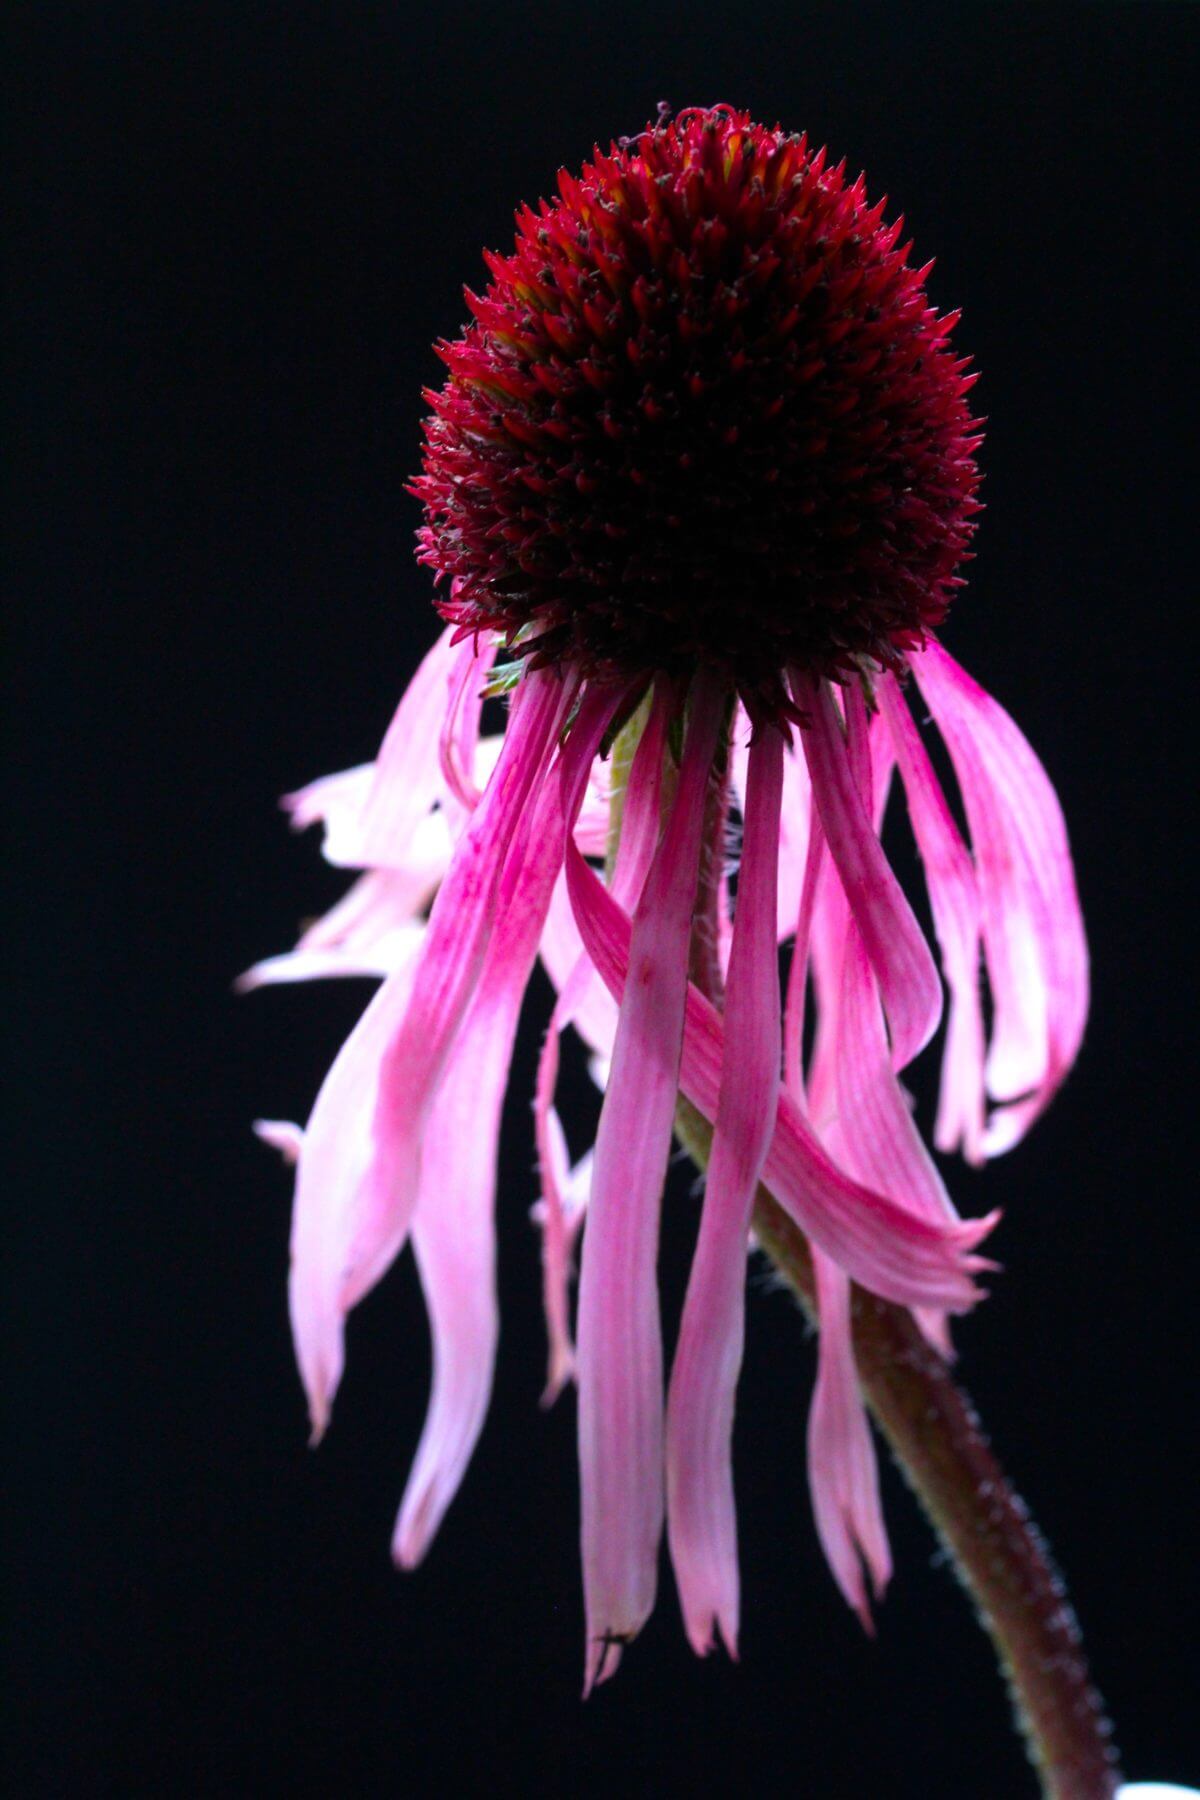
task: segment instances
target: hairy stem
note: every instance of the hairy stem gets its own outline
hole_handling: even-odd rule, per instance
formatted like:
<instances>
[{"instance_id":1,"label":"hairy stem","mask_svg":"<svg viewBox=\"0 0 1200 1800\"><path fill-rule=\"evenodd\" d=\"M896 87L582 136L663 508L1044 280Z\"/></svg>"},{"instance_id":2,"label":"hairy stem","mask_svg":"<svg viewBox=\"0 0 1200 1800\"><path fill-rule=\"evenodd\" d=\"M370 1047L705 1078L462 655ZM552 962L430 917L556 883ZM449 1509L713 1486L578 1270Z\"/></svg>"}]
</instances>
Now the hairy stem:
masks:
<instances>
[{"instance_id":1,"label":"hairy stem","mask_svg":"<svg viewBox=\"0 0 1200 1800\"><path fill-rule=\"evenodd\" d=\"M1108 1723L1091 1680L1075 1616L1039 1531L999 1465L968 1397L905 1310L855 1287L852 1291L853 1339L860 1383L870 1410L945 1549L993 1642L1046 1800L1110 1800L1119 1783ZM722 999L717 957L717 883L721 880L727 803L724 762L710 786L707 857L696 912L691 975L717 1005ZM754 1236L819 1327L815 1281L808 1242L765 1186L759 1186L754 1213ZM681 1096L675 1126L680 1143L700 1168L706 1168L712 1140L712 1126ZM640 725L634 719L622 734L623 768L627 771Z\"/></svg>"}]
</instances>

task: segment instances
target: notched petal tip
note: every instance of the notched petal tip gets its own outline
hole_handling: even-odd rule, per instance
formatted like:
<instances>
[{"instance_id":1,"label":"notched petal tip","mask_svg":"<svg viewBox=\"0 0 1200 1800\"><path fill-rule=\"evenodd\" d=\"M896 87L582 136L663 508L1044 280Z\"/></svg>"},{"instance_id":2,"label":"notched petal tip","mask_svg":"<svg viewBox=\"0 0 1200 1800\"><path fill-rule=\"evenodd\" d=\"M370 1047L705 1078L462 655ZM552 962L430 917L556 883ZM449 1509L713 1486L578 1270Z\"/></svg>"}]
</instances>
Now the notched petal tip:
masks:
<instances>
[{"instance_id":1,"label":"notched petal tip","mask_svg":"<svg viewBox=\"0 0 1200 1800\"><path fill-rule=\"evenodd\" d=\"M620 1634L612 1632L605 1632L589 1641L582 1694L584 1700L588 1699L595 1688L609 1681L618 1671L625 1648L633 1641L634 1634Z\"/></svg>"},{"instance_id":2,"label":"notched petal tip","mask_svg":"<svg viewBox=\"0 0 1200 1800\"><path fill-rule=\"evenodd\" d=\"M739 1662L738 1633L737 1619L720 1606L716 1605L704 1609L689 1618L685 1616L685 1629L691 1649L698 1657L706 1658L722 1647L732 1662Z\"/></svg>"}]
</instances>

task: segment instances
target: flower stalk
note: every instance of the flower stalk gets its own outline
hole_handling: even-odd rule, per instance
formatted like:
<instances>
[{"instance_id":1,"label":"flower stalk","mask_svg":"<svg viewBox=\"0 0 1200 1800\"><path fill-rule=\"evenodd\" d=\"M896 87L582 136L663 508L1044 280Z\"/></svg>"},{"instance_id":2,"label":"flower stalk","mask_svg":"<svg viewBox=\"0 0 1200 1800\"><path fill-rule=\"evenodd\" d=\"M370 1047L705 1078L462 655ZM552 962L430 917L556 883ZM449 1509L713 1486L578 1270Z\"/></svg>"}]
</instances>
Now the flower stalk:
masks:
<instances>
[{"instance_id":1,"label":"flower stalk","mask_svg":"<svg viewBox=\"0 0 1200 1800\"><path fill-rule=\"evenodd\" d=\"M1109 1722L1091 1679L1077 1620L1041 1533L1000 1466L970 1399L906 1310L853 1286L851 1304L853 1343L860 1385L876 1422L933 1527L995 1648L1046 1800L1111 1800L1120 1783ZM711 951L727 802L723 756L710 783L702 874L693 926L691 978L717 1006L722 1000L719 966ZM809 1243L764 1184L758 1186L753 1219L755 1238L819 1330L816 1282ZM640 708L614 744L610 859L619 835L625 781L648 711ZM708 1168L713 1126L681 1095L674 1122L677 1139L701 1172Z\"/></svg>"}]
</instances>

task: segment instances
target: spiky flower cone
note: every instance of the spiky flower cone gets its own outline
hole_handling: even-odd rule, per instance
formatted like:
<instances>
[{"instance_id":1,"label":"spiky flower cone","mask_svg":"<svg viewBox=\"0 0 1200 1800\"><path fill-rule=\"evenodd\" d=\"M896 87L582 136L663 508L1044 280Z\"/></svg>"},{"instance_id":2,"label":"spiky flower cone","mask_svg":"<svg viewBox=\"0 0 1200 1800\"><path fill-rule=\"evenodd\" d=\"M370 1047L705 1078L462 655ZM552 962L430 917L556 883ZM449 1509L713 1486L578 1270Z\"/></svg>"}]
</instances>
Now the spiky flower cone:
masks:
<instances>
[{"instance_id":1,"label":"spiky flower cone","mask_svg":"<svg viewBox=\"0 0 1200 1800\"><path fill-rule=\"evenodd\" d=\"M484 297L466 293L473 319L459 339L439 346L450 379L430 400L425 471L414 485L427 510L420 555L453 581L442 614L454 622L520 636L538 661L573 662L594 673L656 673L714 664L756 716L788 712L779 673L791 664L828 676L869 658L889 668L943 618L972 534L978 436L965 399L973 378L948 345L956 315L936 316L901 238L902 220L883 223L884 208L798 136L754 124L745 112L693 108L593 157L577 178L560 171L558 199L520 211L515 252L486 258L492 278Z\"/></svg>"}]
</instances>

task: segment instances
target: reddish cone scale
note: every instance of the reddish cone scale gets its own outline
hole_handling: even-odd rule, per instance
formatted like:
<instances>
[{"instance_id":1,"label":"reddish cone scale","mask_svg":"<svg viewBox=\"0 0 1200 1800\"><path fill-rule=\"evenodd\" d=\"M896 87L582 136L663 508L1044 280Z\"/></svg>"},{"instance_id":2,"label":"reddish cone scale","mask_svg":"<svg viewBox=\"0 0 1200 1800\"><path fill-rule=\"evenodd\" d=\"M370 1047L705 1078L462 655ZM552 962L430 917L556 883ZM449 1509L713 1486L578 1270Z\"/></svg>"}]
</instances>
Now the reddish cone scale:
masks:
<instances>
[{"instance_id":1,"label":"reddish cone scale","mask_svg":"<svg viewBox=\"0 0 1200 1800\"><path fill-rule=\"evenodd\" d=\"M780 675L789 666L834 676L870 659L892 667L944 617L974 526L978 432L965 398L973 379L947 342L956 315L938 318L900 240L902 220L884 225L882 211L805 141L724 106L688 110L594 156L577 178L560 171L558 199L519 212L515 253L486 256L492 279L483 298L466 293L473 320L456 341L438 346L450 377L431 402L423 473L413 486L426 508L420 557L452 580L440 610L451 622L517 637L538 662L573 663L595 676L716 667L759 719L788 710Z\"/></svg>"}]
</instances>

